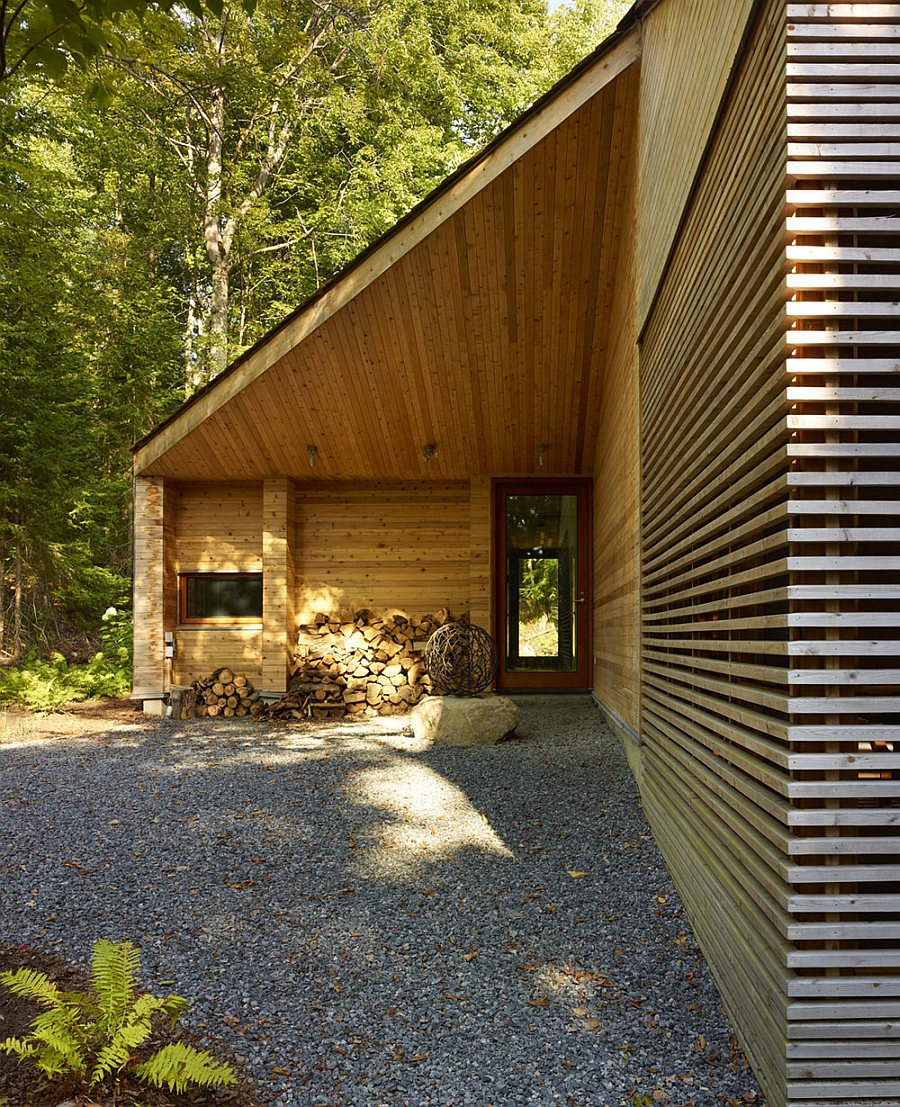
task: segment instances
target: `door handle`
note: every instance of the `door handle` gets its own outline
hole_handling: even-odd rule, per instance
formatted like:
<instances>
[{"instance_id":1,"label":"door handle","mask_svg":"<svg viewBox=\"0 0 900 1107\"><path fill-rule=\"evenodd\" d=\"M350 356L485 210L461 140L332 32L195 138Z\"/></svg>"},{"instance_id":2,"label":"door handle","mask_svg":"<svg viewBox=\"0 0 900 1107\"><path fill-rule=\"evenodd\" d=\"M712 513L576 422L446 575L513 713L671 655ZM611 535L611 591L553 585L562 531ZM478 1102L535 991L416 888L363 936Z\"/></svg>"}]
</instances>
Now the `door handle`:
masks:
<instances>
[{"instance_id":1,"label":"door handle","mask_svg":"<svg viewBox=\"0 0 900 1107\"><path fill-rule=\"evenodd\" d=\"M586 598L581 598L574 601L577 604L583 604L587 602Z\"/></svg>"}]
</instances>

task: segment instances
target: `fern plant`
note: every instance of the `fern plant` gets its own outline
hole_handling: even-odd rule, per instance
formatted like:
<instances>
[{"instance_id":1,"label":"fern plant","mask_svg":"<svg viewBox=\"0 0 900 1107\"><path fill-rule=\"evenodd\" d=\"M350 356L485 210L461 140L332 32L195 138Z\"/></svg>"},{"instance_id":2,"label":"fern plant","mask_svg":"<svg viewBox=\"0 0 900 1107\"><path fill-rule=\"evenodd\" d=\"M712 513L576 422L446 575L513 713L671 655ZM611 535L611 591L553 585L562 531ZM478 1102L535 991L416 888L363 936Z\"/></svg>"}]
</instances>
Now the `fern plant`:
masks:
<instances>
[{"instance_id":1,"label":"fern plant","mask_svg":"<svg viewBox=\"0 0 900 1107\"><path fill-rule=\"evenodd\" d=\"M216 1062L209 1053L179 1042L166 1045L140 1064L134 1051L150 1037L154 1015L166 1016L174 1026L188 1002L178 995L159 997L137 993L137 978L140 967L140 951L129 942L115 944L102 939L93 946L91 966L91 992L64 992L44 974L28 968L0 973L0 979L15 995L33 1000L44 1009L31 1023L31 1033L25 1038L10 1037L0 1043L0 1050L32 1062L48 1079L67 1078L76 1089L90 1089L110 1077L129 1072L142 1082L180 1093L189 1087L216 1087L235 1083L237 1078L229 1065Z\"/></svg>"}]
</instances>

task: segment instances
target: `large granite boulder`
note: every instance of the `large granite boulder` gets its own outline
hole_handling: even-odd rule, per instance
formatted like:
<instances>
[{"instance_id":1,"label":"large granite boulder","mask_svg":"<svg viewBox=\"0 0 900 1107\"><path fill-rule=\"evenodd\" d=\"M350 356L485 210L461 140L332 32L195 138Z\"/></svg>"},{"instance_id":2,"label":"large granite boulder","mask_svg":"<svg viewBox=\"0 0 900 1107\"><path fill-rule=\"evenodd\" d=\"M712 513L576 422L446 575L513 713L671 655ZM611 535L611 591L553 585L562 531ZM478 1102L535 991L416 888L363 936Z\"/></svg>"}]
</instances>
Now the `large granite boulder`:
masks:
<instances>
[{"instance_id":1,"label":"large granite boulder","mask_svg":"<svg viewBox=\"0 0 900 1107\"><path fill-rule=\"evenodd\" d=\"M512 733L521 718L520 709L507 698L491 693L471 697L433 696L421 700L411 712L415 738L421 742L434 742L459 746L492 745Z\"/></svg>"}]
</instances>

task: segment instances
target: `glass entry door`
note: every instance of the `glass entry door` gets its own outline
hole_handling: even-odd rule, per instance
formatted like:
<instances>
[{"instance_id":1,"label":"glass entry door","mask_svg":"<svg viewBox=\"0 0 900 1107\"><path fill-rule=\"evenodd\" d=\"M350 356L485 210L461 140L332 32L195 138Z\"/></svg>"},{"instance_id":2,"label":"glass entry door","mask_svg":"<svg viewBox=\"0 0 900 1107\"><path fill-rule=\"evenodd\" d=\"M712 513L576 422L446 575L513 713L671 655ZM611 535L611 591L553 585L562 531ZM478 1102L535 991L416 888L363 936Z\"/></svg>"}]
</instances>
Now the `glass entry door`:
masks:
<instances>
[{"instance_id":1,"label":"glass entry door","mask_svg":"<svg viewBox=\"0 0 900 1107\"><path fill-rule=\"evenodd\" d=\"M588 665L590 605L588 601L589 505L587 482L500 482L496 486L496 517L498 521L498 621L501 656L499 682L501 688L588 688L590 672Z\"/></svg>"}]
</instances>

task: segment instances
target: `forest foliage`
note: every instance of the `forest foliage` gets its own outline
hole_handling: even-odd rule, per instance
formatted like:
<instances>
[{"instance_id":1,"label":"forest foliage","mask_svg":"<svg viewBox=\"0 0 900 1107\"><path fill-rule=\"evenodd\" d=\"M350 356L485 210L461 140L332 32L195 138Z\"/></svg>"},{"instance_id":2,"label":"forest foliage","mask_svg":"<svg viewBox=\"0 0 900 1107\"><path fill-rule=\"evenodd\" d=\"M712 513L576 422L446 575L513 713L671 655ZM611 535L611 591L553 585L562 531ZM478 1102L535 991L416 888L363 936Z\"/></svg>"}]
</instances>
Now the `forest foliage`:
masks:
<instances>
[{"instance_id":1,"label":"forest foliage","mask_svg":"<svg viewBox=\"0 0 900 1107\"><path fill-rule=\"evenodd\" d=\"M140 0L27 0L4 10L0 63L0 664L33 651L88 655L97 647L103 611L130 605L131 529L130 446L367 246L609 34L627 6L622 0L575 0L548 13L543 0L194 0L182 5Z\"/></svg>"}]
</instances>

